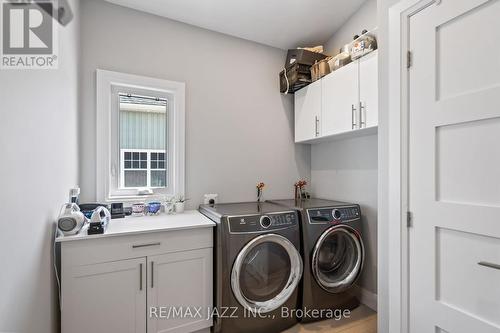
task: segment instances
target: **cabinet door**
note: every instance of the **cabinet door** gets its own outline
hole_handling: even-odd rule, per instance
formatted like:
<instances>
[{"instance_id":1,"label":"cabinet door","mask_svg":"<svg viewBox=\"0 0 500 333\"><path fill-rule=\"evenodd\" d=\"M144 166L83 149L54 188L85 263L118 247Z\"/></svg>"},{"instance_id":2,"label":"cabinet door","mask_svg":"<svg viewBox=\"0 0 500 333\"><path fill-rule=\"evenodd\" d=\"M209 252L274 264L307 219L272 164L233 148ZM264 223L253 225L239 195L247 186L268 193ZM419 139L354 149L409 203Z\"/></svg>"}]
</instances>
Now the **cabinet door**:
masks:
<instances>
[{"instance_id":1,"label":"cabinet door","mask_svg":"<svg viewBox=\"0 0 500 333\"><path fill-rule=\"evenodd\" d=\"M129 333L146 333L146 258L138 258L113 262L71 267L63 271L62 282L62 333L108 333L112 332Z\"/></svg>"},{"instance_id":2,"label":"cabinet door","mask_svg":"<svg viewBox=\"0 0 500 333\"><path fill-rule=\"evenodd\" d=\"M319 119L321 112L321 97L322 93L321 88L321 80L318 80L303 88L295 92L295 142L300 142L312 139L320 135L320 119Z\"/></svg>"},{"instance_id":3,"label":"cabinet door","mask_svg":"<svg viewBox=\"0 0 500 333\"><path fill-rule=\"evenodd\" d=\"M378 60L377 51L375 51L364 57L359 60L360 107L361 124L362 128L367 127L373 127L378 125Z\"/></svg>"},{"instance_id":4,"label":"cabinet door","mask_svg":"<svg viewBox=\"0 0 500 333\"><path fill-rule=\"evenodd\" d=\"M212 326L212 320L207 320L208 309L212 307L213 292L212 261L212 249L208 248L148 257L148 333L173 332L177 333L192 332ZM201 314L196 312L201 309Z\"/></svg>"},{"instance_id":5,"label":"cabinet door","mask_svg":"<svg viewBox=\"0 0 500 333\"><path fill-rule=\"evenodd\" d=\"M322 135L324 136L347 132L357 128L359 96L358 89L358 62L353 62L341 68L326 76L321 80L322 84Z\"/></svg>"}]
</instances>

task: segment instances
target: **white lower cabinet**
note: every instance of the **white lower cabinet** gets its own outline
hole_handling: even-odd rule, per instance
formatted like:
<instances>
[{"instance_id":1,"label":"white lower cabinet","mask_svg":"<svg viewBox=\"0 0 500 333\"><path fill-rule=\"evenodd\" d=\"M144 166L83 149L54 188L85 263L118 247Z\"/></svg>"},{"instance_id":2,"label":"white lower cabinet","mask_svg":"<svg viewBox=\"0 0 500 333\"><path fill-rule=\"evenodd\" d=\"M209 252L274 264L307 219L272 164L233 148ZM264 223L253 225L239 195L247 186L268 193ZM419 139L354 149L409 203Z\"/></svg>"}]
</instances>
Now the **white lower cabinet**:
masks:
<instances>
[{"instance_id":1,"label":"white lower cabinet","mask_svg":"<svg viewBox=\"0 0 500 333\"><path fill-rule=\"evenodd\" d=\"M155 318L155 316L149 316L148 327L148 333L159 333L174 332L179 333L192 332L206 327L207 305L212 304L212 249L200 249L190 251L180 252L148 257L148 269L150 273L150 278L148 290L148 308L150 313L156 310L159 315L164 310L166 315L173 316L175 308L183 313L180 317L176 315L172 318Z\"/></svg>"},{"instance_id":2,"label":"white lower cabinet","mask_svg":"<svg viewBox=\"0 0 500 333\"><path fill-rule=\"evenodd\" d=\"M64 278L64 296L62 307L64 316L62 332L81 333L108 333L112 332L135 333L146 333L146 288L144 279L146 272L146 258L138 258L107 263L103 263L71 267Z\"/></svg>"},{"instance_id":3,"label":"white lower cabinet","mask_svg":"<svg viewBox=\"0 0 500 333\"><path fill-rule=\"evenodd\" d=\"M61 242L61 294L62 298L61 319L62 333L186 333L209 329L212 325L212 320L207 318L207 309L212 307L213 280L212 255L213 238L211 228L174 231L158 233ZM201 311L201 317L196 311Z\"/></svg>"}]
</instances>

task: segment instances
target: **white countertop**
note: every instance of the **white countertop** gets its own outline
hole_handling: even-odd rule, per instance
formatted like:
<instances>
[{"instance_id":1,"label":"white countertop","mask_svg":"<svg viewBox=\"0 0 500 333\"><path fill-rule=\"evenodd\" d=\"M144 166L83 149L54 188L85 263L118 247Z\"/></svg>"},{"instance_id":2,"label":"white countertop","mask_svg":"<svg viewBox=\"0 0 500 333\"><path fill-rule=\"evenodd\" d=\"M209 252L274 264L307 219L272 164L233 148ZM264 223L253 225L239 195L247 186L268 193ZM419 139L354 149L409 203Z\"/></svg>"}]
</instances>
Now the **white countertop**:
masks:
<instances>
[{"instance_id":1,"label":"white countertop","mask_svg":"<svg viewBox=\"0 0 500 333\"><path fill-rule=\"evenodd\" d=\"M215 223L197 211L193 210L178 214L162 214L155 216L148 216L138 217L128 216L124 218L116 219L111 220L104 234L87 235L87 231L88 223L77 235L57 237L56 241L59 242L110 237L123 235L138 234L165 231L169 231L187 229L214 227Z\"/></svg>"}]
</instances>

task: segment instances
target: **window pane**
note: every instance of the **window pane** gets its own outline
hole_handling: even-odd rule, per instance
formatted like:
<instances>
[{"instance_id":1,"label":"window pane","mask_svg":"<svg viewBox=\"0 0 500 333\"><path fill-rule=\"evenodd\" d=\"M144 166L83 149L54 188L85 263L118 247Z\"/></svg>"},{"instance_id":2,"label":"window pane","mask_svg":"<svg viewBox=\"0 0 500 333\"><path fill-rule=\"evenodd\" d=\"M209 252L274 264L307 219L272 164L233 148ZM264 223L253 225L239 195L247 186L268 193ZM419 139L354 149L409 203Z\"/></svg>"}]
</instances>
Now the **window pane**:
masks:
<instances>
[{"instance_id":1,"label":"window pane","mask_svg":"<svg viewBox=\"0 0 500 333\"><path fill-rule=\"evenodd\" d=\"M159 154L159 159L162 160L166 159L165 158L165 154L163 153L159 153L158 156Z\"/></svg>"},{"instance_id":2,"label":"window pane","mask_svg":"<svg viewBox=\"0 0 500 333\"><path fill-rule=\"evenodd\" d=\"M132 168L131 167L131 162L126 160L124 163L125 170L126 169Z\"/></svg>"},{"instance_id":3,"label":"window pane","mask_svg":"<svg viewBox=\"0 0 500 333\"><path fill-rule=\"evenodd\" d=\"M155 170L151 171L151 186L154 187L165 187L166 185L166 172L162 170L163 171L157 171L159 170L153 171Z\"/></svg>"},{"instance_id":4,"label":"window pane","mask_svg":"<svg viewBox=\"0 0 500 333\"><path fill-rule=\"evenodd\" d=\"M124 181L125 187L143 187L147 186L147 171L136 171L133 170L129 171L125 171L124 174L125 174Z\"/></svg>"},{"instance_id":5,"label":"window pane","mask_svg":"<svg viewBox=\"0 0 500 333\"><path fill-rule=\"evenodd\" d=\"M165 168L165 164L162 160L162 162L158 162L158 168L160 169L164 169Z\"/></svg>"},{"instance_id":6,"label":"window pane","mask_svg":"<svg viewBox=\"0 0 500 333\"><path fill-rule=\"evenodd\" d=\"M143 174L149 168L158 168L159 164L157 162L160 156L163 161L165 155L167 132L167 100L163 98L158 98L155 96L146 96L138 94L119 93L119 115L120 147L121 155L125 160L131 161L129 164L123 163L125 169L141 169L139 174ZM166 180L165 171L162 175L151 176L149 182L152 187L166 187ZM123 186L127 187L148 186L147 175L145 180L141 178L141 186L126 177L130 175L124 175ZM156 183L153 184L153 177Z\"/></svg>"}]
</instances>

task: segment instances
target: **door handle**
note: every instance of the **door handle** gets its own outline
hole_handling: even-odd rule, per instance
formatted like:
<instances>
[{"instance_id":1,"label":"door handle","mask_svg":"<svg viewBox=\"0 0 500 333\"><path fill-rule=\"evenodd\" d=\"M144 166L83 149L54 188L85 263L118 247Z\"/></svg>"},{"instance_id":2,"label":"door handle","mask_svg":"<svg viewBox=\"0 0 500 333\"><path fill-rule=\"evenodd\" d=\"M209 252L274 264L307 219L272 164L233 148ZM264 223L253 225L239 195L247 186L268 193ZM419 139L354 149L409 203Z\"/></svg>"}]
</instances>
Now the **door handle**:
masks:
<instances>
[{"instance_id":1,"label":"door handle","mask_svg":"<svg viewBox=\"0 0 500 333\"><path fill-rule=\"evenodd\" d=\"M315 135L316 137L319 136L319 120L318 116L315 116Z\"/></svg>"},{"instance_id":2,"label":"door handle","mask_svg":"<svg viewBox=\"0 0 500 333\"><path fill-rule=\"evenodd\" d=\"M366 123L363 119L363 113L365 113L365 117L364 117L366 120L366 107L365 105L364 107L362 102L359 102L359 108L360 124L360 128L366 127Z\"/></svg>"},{"instance_id":3,"label":"door handle","mask_svg":"<svg viewBox=\"0 0 500 333\"><path fill-rule=\"evenodd\" d=\"M154 263L152 260L151 265L151 288L154 288Z\"/></svg>"},{"instance_id":4,"label":"door handle","mask_svg":"<svg viewBox=\"0 0 500 333\"><path fill-rule=\"evenodd\" d=\"M138 290L142 291L143 287L143 265L141 262L140 267L140 289Z\"/></svg>"},{"instance_id":5,"label":"door handle","mask_svg":"<svg viewBox=\"0 0 500 333\"><path fill-rule=\"evenodd\" d=\"M356 108L354 104L352 104L351 107L351 118L352 128L350 129L355 129L356 127L355 118L355 114Z\"/></svg>"},{"instance_id":6,"label":"door handle","mask_svg":"<svg viewBox=\"0 0 500 333\"><path fill-rule=\"evenodd\" d=\"M144 244L132 245L132 248L139 248L155 246L159 246L162 244L159 242L154 243Z\"/></svg>"},{"instance_id":7,"label":"door handle","mask_svg":"<svg viewBox=\"0 0 500 333\"><path fill-rule=\"evenodd\" d=\"M491 268L498 270L500 270L500 265L498 264L497 264L483 261L480 261L479 263L478 261L478 265L486 267Z\"/></svg>"}]
</instances>

